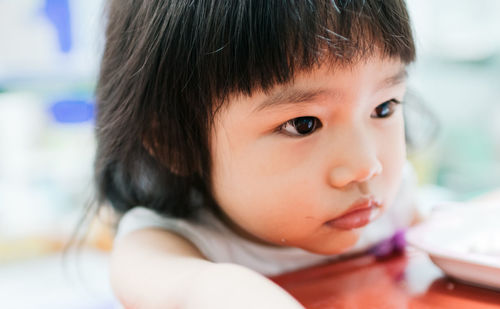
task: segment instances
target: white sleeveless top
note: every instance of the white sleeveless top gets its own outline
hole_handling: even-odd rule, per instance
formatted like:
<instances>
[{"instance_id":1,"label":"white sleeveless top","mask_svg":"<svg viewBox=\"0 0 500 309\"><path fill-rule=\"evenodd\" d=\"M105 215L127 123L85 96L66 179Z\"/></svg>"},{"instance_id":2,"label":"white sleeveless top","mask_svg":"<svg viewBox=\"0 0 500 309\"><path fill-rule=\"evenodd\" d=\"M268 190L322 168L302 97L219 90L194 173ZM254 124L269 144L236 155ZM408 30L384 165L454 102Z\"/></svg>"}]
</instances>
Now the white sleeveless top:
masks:
<instances>
[{"instance_id":1,"label":"white sleeveless top","mask_svg":"<svg viewBox=\"0 0 500 309\"><path fill-rule=\"evenodd\" d=\"M342 256L365 250L377 243L392 236L397 230L408 226L413 219L414 209L413 190L416 184L414 174L411 166L407 164L404 171L402 184L394 203L375 221L363 228L360 238L355 246L342 255L324 255L312 253L299 248L287 247L273 247L255 243L236 234L226 226L215 216L207 210L201 210L194 220L179 219L162 216L144 207L136 207L125 213L119 224L115 242L125 235L133 231L145 228L162 228L180 235L193 243L208 260L219 263L233 263L245 266L264 275L270 276L294 270L337 259Z\"/></svg>"}]
</instances>

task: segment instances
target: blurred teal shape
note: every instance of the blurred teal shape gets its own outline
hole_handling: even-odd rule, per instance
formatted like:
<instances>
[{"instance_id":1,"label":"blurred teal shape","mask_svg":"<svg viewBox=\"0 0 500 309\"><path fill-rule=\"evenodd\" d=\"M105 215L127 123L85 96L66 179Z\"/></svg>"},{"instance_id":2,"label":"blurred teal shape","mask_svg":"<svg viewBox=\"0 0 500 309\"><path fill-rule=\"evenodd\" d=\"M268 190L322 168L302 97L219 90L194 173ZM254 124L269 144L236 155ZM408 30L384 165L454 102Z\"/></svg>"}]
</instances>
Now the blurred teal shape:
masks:
<instances>
[{"instance_id":1,"label":"blurred teal shape","mask_svg":"<svg viewBox=\"0 0 500 309\"><path fill-rule=\"evenodd\" d=\"M460 199L465 200L476 196L496 188L500 185L500 176L498 173L500 166L495 150L494 140L489 131L479 126L469 126L465 127L460 126L451 128L447 133L444 142L444 152L441 156L441 163L437 175L437 184L451 189L458 193Z\"/></svg>"}]
</instances>

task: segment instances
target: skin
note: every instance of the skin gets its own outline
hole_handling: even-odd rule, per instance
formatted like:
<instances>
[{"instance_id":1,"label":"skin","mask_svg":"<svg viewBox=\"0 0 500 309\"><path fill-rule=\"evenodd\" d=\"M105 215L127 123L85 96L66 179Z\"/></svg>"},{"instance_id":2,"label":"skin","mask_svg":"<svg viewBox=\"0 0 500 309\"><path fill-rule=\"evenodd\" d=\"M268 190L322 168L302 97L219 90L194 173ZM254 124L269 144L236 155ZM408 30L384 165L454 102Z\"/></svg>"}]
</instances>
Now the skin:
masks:
<instances>
[{"instance_id":1,"label":"skin","mask_svg":"<svg viewBox=\"0 0 500 309\"><path fill-rule=\"evenodd\" d=\"M308 73L299 74L292 83L274 88L268 93L258 92L250 96L233 97L217 115L211 139L213 193L229 224L238 233L252 240L271 245L282 245L298 247L315 253L332 254L343 252L354 245L359 237L361 228L347 230L332 227L325 223L346 213L354 202L363 197L372 198L382 204L382 212L392 203L399 187L406 154L402 106L389 100L402 100L406 89L404 66L400 61L376 56L348 67L323 66ZM307 119L317 126L305 135L298 135L297 127L286 122L297 117L314 117L318 120Z\"/></svg>"},{"instance_id":2,"label":"skin","mask_svg":"<svg viewBox=\"0 0 500 309\"><path fill-rule=\"evenodd\" d=\"M228 225L243 237L271 246L296 246L312 252L329 254L342 252L354 245L359 236L360 229L345 230L334 228L324 223L343 215L359 197L370 197L380 202L383 209L392 203L400 184L405 155L404 128L401 106L388 101L393 99L402 100L405 93L404 66L398 61L375 57L346 68L323 67L298 75L292 83L272 89L267 93L255 93L250 97L234 97L219 112L211 133L212 190ZM174 233L163 229L147 228L132 232L115 243L110 263L112 286L118 298L128 308L304 308L281 288L263 276L242 266L208 261L191 242ZM287 122L292 119L306 116L318 118L317 123L309 118L309 123L316 123L316 129L306 136L296 136L296 127Z\"/></svg>"},{"instance_id":3,"label":"skin","mask_svg":"<svg viewBox=\"0 0 500 309\"><path fill-rule=\"evenodd\" d=\"M132 232L116 243L113 249L110 262L110 274L112 287L116 295L125 308L157 309L174 308L212 308L216 309L249 308L303 308L299 303L280 287L265 277L249 269L235 264L221 263L213 263L205 259L198 249L187 240L166 230L153 228L147 228Z\"/></svg>"}]
</instances>

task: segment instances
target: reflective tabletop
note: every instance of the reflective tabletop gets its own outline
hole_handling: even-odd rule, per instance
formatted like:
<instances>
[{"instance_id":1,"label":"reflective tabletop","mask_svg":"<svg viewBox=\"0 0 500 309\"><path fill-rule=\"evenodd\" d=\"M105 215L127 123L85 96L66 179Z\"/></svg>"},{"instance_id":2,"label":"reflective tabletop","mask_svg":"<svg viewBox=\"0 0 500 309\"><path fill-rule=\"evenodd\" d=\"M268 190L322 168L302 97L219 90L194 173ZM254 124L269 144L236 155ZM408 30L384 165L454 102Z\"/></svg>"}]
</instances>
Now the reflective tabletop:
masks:
<instances>
[{"instance_id":1,"label":"reflective tabletop","mask_svg":"<svg viewBox=\"0 0 500 309\"><path fill-rule=\"evenodd\" d=\"M455 309L484 308L500 308L500 292L461 283L445 276L441 270L435 266L425 254L410 248L405 254L393 256L384 260L377 260L372 256L365 255L347 260L331 263L273 277L271 279L284 288L307 308L382 308L386 309L397 308L451 308Z\"/></svg>"}]
</instances>

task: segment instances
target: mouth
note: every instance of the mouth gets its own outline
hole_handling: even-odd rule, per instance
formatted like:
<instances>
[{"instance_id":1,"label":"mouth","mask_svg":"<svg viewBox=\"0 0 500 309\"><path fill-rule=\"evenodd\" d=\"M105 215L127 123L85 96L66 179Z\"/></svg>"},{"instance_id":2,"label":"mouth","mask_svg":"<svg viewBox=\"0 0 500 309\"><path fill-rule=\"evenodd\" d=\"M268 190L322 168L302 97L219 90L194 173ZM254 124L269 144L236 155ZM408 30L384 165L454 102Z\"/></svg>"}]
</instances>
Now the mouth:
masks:
<instances>
[{"instance_id":1,"label":"mouth","mask_svg":"<svg viewBox=\"0 0 500 309\"><path fill-rule=\"evenodd\" d=\"M340 216L336 218L325 223L327 225L334 228L345 230L350 230L366 226L370 222L377 218L381 211L382 206L379 202L372 198L361 198L352 204L347 211Z\"/></svg>"}]
</instances>

